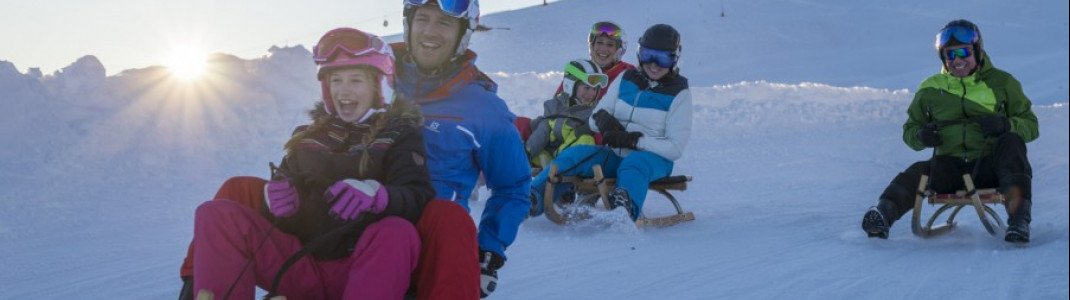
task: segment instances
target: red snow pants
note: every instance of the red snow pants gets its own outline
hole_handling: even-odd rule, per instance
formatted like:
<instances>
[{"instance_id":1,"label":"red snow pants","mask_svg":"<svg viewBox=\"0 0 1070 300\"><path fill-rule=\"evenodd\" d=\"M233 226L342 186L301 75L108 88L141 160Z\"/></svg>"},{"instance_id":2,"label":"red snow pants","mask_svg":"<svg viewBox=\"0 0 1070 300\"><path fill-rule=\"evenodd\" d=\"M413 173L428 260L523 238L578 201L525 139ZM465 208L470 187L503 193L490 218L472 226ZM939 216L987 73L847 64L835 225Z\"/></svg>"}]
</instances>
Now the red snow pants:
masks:
<instances>
[{"instance_id":1,"label":"red snow pants","mask_svg":"<svg viewBox=\"0 0 1070 300\"><path fill-rule=\"evenodd\" d=\"M195 215L193 291L209 291L218 299L253 299L256 286L269 288L284 262L303 247L297 237L282 232L258 212L239 203L224 199L206 201L199 206ZM307 254L289 267L279 284L277 292L291 299L402 299L406 293L419 256L420 242L414 226L400 217L390 216L369 225L364 229L350 257L325 261L317 260Z\"/></svg>"}]
</instances>

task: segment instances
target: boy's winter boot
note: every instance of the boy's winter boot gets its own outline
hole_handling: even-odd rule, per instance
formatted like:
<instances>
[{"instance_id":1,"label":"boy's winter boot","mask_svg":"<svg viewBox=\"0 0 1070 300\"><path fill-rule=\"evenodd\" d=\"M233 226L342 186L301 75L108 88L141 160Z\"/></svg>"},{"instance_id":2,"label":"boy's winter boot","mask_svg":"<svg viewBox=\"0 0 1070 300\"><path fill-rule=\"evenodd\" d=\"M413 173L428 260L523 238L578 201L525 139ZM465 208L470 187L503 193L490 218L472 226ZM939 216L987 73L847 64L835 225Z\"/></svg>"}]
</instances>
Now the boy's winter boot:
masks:
<instances>
[{"instance_id":1,"label":"boy's winter boot","mask_svg":"<svg viewBox=\"0 0 1070 300\"><path fill-rule=\"evenodd\" d=\"M1030 239L1029 226L1031 219L1031 200L1023 197L1020 189L1016 187L1011 187L1006 196L1006 206L1008 214L1007 229L1005 237L1005 241L1013 243L1028 243Z\"/></svg>"},{"instance_id":2,"label":"boy's winter boot","mask_svg":"<svg viewBox=\"0 0 1070 300\"><path fill-rule=\"evenodd\" d=\"M568 183L564 183L555 188L561 189L560 198L557 203L566 204L572 204L575 200L577 198L574 184Z\"/></svg>"},{"instance_id":3,"label":"boy's winter boot","mask_svg":"<svg viewBox=\"0 0 1070 300\"><path fill-rule=\"evenodd\" d=\"M531 217L535 217L541 215L543 212L543 206L540 199L537 189L532 188L529 192L529 198L531 203L528 216Z\"/></svg>"},{"instance_id":4,"label":"boy's winter boot","mask_svg":"<svg viewBox=\"0 0 1070 300\"><path fill-rule=\"evenodd\" d=\"M180 291L179 300L193 300L193 284L192 277L182 277L183 285Z\"/></svg>"},{"instance_id":5,"label":"boy's winter boot","mask_svg":"<svg viewBox=\"0 0 1070 300\"><path fill-rule=\"evenodd\" d=\"M498 278L497 270L501 268L504 264L504 259L493 252L481 250L480 255L481 281L480 298L486 298L496 290Z\"/></svg>"},{"instance_id":6,"label":"boy's winter boot","mask_svg":"<svg viewBox=\"0 0 1070 300\"><path fill-rule=\"evenodd\" d=\"M865 214L862 221L862 227L869 237L871 238L875 237L883 239L887 239L889 235L889 231L892 224L893 220L889 218L889 212L891 212L894 205L890 200L881 199L878 205L869 209Z\"/></svg>"},{"instance_id":7,"label":"boy's winter boot","mask_svg":"<svg viewBox=\"0 0 1070 300\"><path fill-rule=\"evenodd\" d=\"M609 196L611 205L610 210L613 210L619 207L624 207L633 221L637 219L637 215L636 210L634 203L631 199L626 190L618 187L611 192Z\"/></svg>"}]
</instances>

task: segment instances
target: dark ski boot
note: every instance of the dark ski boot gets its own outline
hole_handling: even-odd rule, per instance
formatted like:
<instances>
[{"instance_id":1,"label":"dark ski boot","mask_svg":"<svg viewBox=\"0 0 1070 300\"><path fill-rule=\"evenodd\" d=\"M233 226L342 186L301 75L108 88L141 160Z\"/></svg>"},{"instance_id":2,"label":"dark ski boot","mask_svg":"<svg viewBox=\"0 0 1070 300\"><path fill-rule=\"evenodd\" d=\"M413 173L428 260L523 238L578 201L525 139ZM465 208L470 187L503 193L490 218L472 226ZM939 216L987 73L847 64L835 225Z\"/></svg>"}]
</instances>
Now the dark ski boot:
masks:
<instances>
[{"instance_id":1,"label":"dark ski boot","mask_svg":"<svg viewBox=\"0 0 1070 300\"><path fill-rule=\"evenodd\" d=\"M531 217L537 217L543 213L543 205L539 199L538 191L535 189L531 189L529 193L529 199L531 203L528 216Z\"/></svg>"},{"instance_id":2,"label":"dark ski boot","mask_svg":"<svg viewBox=\"0 0 1070 300\"><path fill-rule=\"evenodd\" d=\"M180 291L179 300L193 300L193 286L192 277L182 277L183 285Z\"/></svg>"},{"instance_id":3,"label":"dark ski boot","mask_svg":"<svg viewBox=\"0 0 1070 300\"><path fill-rule=\"evenodd\" d=\"M619 207L624 207L628 213L632 220L636 220L637 216L634 203L631 199L626 190L618 187L611 192L609 196L611 205L610 210L613 210Z\"/></svg>"},{"instance_id":4,"label":"dark ski boot","mask_svg":"<svg viewBox=\"0 0 1070 300\"><path fill-rule=\"evenodd\" d=\"M875 237L883 239L887 239L889 235L889 231L892 224L892 220L888 218L888 207L893 204L889 201L885 200L881 200L878 206L871 207L865 214L862 221L862 228L867 234L870 239Z\"/></svg>"},{"instance_id":5,"label":"dark ski boot","mask_svg":"<svg viewBox=\"0 0 1070 300\"><path fill-rule=\"evenodd\" d=\"M1020 191L1016 188L1012 188L1008 194L1008 202L1006 203L1008 212L1008 225L1005 237L1005 241L1018 244L1024 244L1030 242L1030 230L1029 225L1031 221L1031 200L1023 198ZM1016 210L1012 212L1012 208L1016 205Z\"/></svg>"}]
</instances>

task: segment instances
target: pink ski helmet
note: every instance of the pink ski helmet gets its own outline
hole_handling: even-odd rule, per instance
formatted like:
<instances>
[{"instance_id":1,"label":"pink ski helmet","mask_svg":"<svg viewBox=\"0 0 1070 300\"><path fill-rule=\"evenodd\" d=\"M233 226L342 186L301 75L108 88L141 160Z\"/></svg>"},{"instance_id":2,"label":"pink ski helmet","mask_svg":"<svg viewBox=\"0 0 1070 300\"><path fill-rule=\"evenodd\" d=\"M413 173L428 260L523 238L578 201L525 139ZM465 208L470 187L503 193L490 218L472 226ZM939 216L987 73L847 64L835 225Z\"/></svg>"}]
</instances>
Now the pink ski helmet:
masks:
<instances>
[{"instance_id":1,"label":"pink ski helmet","mask_svg":"<svg viewBox=\"0 0 1070 300\"><path fill-rule=\"evenodd\" d=\"M324 104L328 113L335 114L333 100L330 95L328 76L329 72L339 69L361 66L365 66L379 71L378 78L380 94L376 104L380 107L390 103L393 97L394 56L389 45L377 36L360 31L356 29L343 27L331 30L324 35L313 49L313 58L318 67L317 77L320 82Z\"/></svg>"}]
</instances>

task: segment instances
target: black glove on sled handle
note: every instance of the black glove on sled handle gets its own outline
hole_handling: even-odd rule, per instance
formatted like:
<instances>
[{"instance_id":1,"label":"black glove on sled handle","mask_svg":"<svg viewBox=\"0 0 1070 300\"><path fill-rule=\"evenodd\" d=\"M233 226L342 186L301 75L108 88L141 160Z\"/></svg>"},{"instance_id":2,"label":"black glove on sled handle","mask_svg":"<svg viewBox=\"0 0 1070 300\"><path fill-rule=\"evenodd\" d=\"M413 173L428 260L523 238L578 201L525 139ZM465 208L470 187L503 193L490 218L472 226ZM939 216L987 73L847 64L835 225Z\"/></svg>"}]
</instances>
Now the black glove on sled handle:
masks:
<instances>
[{"instance_id":1,"label":"black glove on sled handle","mask_svg":"<svg viewBox=\"0 0 1070 300\"><path fill-rule=\"evenodd\" d=\"M929 147L937 147L942 145L942 138L940 135L939 124L935 122L931 122L926 124L921 128L918 129L917 134L918 139L924 146Z\"/></svg>"},{"instance_id":2,"label":"black glove on sled handle","mask_svg":"<svg viewBox=\"0 0 1070 300\"><path fill-rule=\"evenodd\" d=\"M990 116L978 118L974 121L980 126L982 131L986 137L992 137L1001 135L1009 131L1011 126L1008 118L1001 115L994 115Z\"/></svg>"},{"instance_id":3,"label":"black glove on sled handle","mask_svg":"<svg viewBox=\"0 0 1070 300\"><path fill-rule=\"evenodd\" d=\"M611 131L603 133L603 143L612 147L619 148L637 149L637 145L639 138L643 136L643 134L639 132Z\"/></svg>"}]
</instances>

